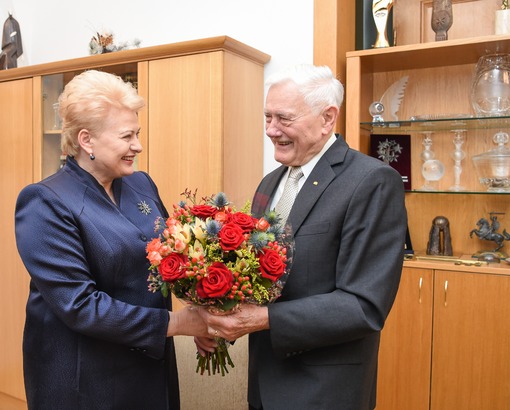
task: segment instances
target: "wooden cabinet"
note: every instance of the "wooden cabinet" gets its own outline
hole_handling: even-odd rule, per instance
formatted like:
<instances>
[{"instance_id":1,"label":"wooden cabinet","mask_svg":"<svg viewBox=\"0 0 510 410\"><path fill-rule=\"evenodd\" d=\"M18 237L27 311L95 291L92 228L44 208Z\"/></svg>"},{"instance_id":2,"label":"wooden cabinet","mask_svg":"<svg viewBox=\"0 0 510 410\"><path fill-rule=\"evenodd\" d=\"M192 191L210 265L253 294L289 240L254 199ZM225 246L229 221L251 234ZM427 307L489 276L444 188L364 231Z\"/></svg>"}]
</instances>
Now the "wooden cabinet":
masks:
<instances>
[{"instance_id":1,"label":"wooden cabinet","mask_svg":"<svg viewBox=\"0 0 510 410\"><path fill-rule=\"evenodd\" d=\"M0 252L6 272L0 294L0 325L5 334L2 345L0 376L0 392L20 399L24 398L22 371L21 341L29 279L16 250L14 235L14 205L19 192L26 184L38 181L58 170L60 158L60 125L53 106L64 85L78 73L88 69L98 69L116 73L137 84L139 94L145 98L147 105L139 114L141 129L140 137L144 150L138 159L138 168L149 172L159 186L161 196L168 206L182 199L180 194L186 189L197 189L200 196L210 195L222 190L240 207L251 198L263 174L263 89L264 66L270 57L266 54L226 36L212 38L91 56L77 59L0 71L0 98L2 109L0 113L0 140L6 152L1 165L2 206L0 210L3 244ZM186 376L182 377L183 402L194 396L191 383ZM179 364L195 376L195 347L191 363ZM245 404L245 391L238 390L241 402ZM231 402L240 399L229 396Z\"/></svg>"},{"instance_id":2,"label":"wooden cabinet","mask_svg":"<svg viewBox=\"0 0 510 410\"><path fill-rule=\"evenodd\" d=\"M410 135L411 188L406 192L406 204L413 247L418 255L426 253L432 221L437 216L445 216L449 221L454 256L470 259L471 255L481 250L495 248L495 243L469 237L481 217L489 219L489 212L499 212L498 219L502 228L510 229L510 194L489 192L480 183L471 159L475 155L494 149L491 137L498 131L510 132L510 117L478 118L473 116L469 94L476 63L484 53L510 53L510 36L485 36L480 37L349 52L347 54L346 121L346 140L352 148L369 153L372 134ZM479 266L455 265L453 260L434 261L412 260L406 262L397 299L383 330L379 357L378 410L387 409L509 409L510 402L510 327L508 323L509 305L510 266L506 263ZM379 100L389 87L404 76L409 76L397 120L374 123L368 109L371 103ZM434 155L445 165L445 175L437 184L435 191L423 190L422 154L425 134L432 135ZM453 136L459 128L465 131L466 141L462 148L467 155L462 162L462 183L466 189L460 192L450 191L454 181ZM508 242L502 251L510 249Z\"/></svg>"},{"instance_id":3,"label":"wooden cabinet","mask_svg":"<svg viewBox=\"0 0 510 410\"><path fill-rule=\"evenodd\" d=\"M0 320L2 332L2 347L0 351L0 390L18 398L24 397L24 390L22 382L21 345L25 314L25 307L28 291L28 277L17 252L14 233L14 223L15 199L22 188L32 181L32 120L32 105L33 83L31 78L0 83L1 108L0 113L0 143L4 150L4 154L0 166L0 176L1 196L0 217L2 244L0 248L0 259L2 263L2 284L0 288Z\"/></svg>"},{"instance_id":4,"label":"wooden cabinet","mask_svg":"<svg viewBox=\"0 0 510 410\"><path fill-rule=\"evenodd\" d=\"M440 262L423 264L427 267L405 267L397 298L382 334L379 363L377 410L412 409L424 409L507 410L510 403L510 329L508 322L510 311L510 275L501 267L473 268L469 271L442 270Z\"/></svg>"},{"instance_id":5,"label":"wooden cabinet","mask_svg":"<svg viewBox=\"0 0 510 410\"><path fill-rule=\"evenodd\" d=\"M429 410L429 404L432 342L433 271L429 269L416 269L404 268L398 294L382 333L380 345L377 396L377 410L395 410L400 409Z\"/></svg>"},{"instance_id":6,"label":"wooden cabinet","mask_svg":"<svg viewBox=\"0 0 510 410\"><path fill-rule=\"evenodd\" d=\"M491 51L510 52L510 36L488 36L475 38L348 52L347 57L346 118L346 140L352 148L368 153L371 134L410 134L411 146L410 161L411 189L406 196L411 238L415 250L422 251L427 249L428 235L433 219L441 214L449 219L454 255L472 254L488 244L469 237L469 231L474 228L479 218L489 218L489 212L508 212L510 208L510 195L487 193L486 188L480 184L471 157L495 148L491 138L497 131L510 129L510 118L488 119L469 118L473 112L470 102L469 94L476 63L481 56ZM397 113L399 121L373 124L368 108L372 102L378 101L389 87L404 76L408 76L408 81L400 107ZM445 174L438 184L436 192L427 192L420 189L424 184L421 156L425 132L432 132L433 148L436 158L444 164ZM466 141L462 148L467 153L462 165L461 183L467 187L465 192L452 192L448 190L454 181L454 163L452 159L454 131L460 128L466 130ZM510 214L500 217L501 226L510 227ZM421 116L422 120L412 120L417 116Z\"/></svg>"},{"instance_id":7,"label":"wooden cabinet","mask_svg":"<svg viewBox=\"0 0 510 410\"><path fill-rule=\"evenodd\" d=\"M219 51L172 58L160 59L148 63L149 86L148 91L149 118L148 123L149 143L148 150L150 174L155 180L164 198L175 203L182 199L181 193L187 188L192 190L197 188L202 196L224 191L239 208L251 199L262 176L263 142L261 123L263 116L263 67L235 54Z\"/></svg>"},{"instance_id":8,"label":"wooden cabinet","mask_svg":"<svg viewBox=\"0 0 510 410\"><path fill-rule=\"evenodd\" d=\"M508 319L510 314L510 274L447 271L439 269L435 271L434 290L433 340L431 390L431 409L500 410L507 410L510 406L510 327Z\"/></svg>"}]
</instances>

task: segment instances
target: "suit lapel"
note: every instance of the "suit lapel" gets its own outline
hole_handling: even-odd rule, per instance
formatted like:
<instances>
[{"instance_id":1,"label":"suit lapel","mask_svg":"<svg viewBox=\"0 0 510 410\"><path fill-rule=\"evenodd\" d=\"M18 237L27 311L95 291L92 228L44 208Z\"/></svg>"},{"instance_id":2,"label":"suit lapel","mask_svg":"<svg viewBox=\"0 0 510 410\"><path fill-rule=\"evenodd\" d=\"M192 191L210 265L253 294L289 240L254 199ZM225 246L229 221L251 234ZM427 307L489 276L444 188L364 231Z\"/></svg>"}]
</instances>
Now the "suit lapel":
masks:
<instances>
[{"instance_id":1,"label":"suit lapel","mask_svg":"<svg viewBox=\"0 0 510 410\"><path fill-rule=\"evenodd\" d=\"M343 162L349 148L342 136L337 136L337 140L324 154L316 165L300 190L296 199L298 206L293 207L289 216L294 232L297 232L309 213L324 191L336 177L338 173L332 168L336 165ZM282 177L287 170L287 166L280 166L263 179L256 192L252 204L252 213L255 217L259 217L269 210L270 203L274 193Z\"/></svg>"},{"instance_id":2,"label":"suit lapel","mask_svg":"<svg viewBox=\"0 0 510 410\"><path fill-rule=\"evenodd\" d=\"M280 180L283 176L287 169L285 166L281 166L269 174L263 179L256 192L253 199L252 208L252 212L253 216L258 217L262 216L265 212L269 210L270 204L274 193L278 185Z\"/></svg>"},{"instance_id":3,"label":"suit lapel","mask_svg":"<svg viewBox=\"0 0 510 410\"><path fill-rule=\"evenodd\" d=\"M289 221L291 222L293 233L297 232L309 213L321 196L324 191L336 177L338 173L332 167L344 161L345 156L349 147L340 135L335 142L321 158L311 172L297 196L296 201L297 206L293 207L289 216Z\"/></svg>"}]
</instances>

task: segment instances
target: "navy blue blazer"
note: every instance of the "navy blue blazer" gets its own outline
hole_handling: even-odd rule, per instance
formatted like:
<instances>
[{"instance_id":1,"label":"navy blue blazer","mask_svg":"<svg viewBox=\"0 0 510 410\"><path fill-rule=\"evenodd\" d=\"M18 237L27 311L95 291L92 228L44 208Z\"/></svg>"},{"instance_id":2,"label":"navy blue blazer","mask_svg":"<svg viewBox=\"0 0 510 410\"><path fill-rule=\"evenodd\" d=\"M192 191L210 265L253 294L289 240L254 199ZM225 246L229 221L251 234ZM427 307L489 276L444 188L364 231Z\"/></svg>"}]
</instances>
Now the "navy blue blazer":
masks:
<instances>
[{"instance_id":1,"label":"navy blue blazer","mask_svg":"<svg viewBox=\"0 0 510 410\"><path fill-rule=\"evenodd\" d=\"M88 173L78 166L74 159L68 157L67 164L53 176L23 189L17 200L15 229L19 253L31 277L23 344L25 388L30 409L68 410L73 409L179 409L179 397L175 355L172 338L166 338L169 306L160 293L154 294L147 290L148 262L145 251L146 244L154 235L155 217L167 215L159 196L156 186L147 174L141 172L113 181L113 188L117 206L111 201L101 185ZM151 209L150 213L140 211L144 203Z\"/></svg>"},{"instance_id":2,"label":"navy blue blazer","mask_svg":"<svg viewBox=\"0 0 510 410\"><path fill-rule=\"evenodd\" d=\"M280 299L268 306L270 330L251 334L249 344L249 402L255 409L263 405L264 410L295 409L315 409L369 410L375 408L379 335L396 295L400 280L407 223L403 184L400 175L392 168L381 161L349 148L340 136L318 162L300 190L289 215L295 240L295 250L292 268ZM252 213L259 217L266 211L286 167L280 167L265 177L257 189L252 204Z\"/></svg>"}]
</instances>

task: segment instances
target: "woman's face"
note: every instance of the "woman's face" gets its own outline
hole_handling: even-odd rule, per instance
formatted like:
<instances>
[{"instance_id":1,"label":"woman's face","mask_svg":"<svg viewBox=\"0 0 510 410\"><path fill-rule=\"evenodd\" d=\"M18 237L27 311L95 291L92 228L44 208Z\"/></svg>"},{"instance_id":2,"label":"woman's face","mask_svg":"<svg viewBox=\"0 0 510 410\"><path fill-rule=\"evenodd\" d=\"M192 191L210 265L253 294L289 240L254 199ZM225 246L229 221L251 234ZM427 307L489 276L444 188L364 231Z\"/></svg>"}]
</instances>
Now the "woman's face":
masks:
<instances>
[{"instance_id":1,"label":"woman's face","mask_svg":"<svg viewBox=\"0 0 510 410\"><path fill-rule=\"evenodd\" d=\"M104 186L109 185L114 179L129 175L134 172L134 163L136 155L143 151L138 136L140 130L137 113L128 109L124 109L112 108L107 117L101 131L91 135L90 142L95 159L87 163L87 170Z\"/></svg>"}]
</instances>

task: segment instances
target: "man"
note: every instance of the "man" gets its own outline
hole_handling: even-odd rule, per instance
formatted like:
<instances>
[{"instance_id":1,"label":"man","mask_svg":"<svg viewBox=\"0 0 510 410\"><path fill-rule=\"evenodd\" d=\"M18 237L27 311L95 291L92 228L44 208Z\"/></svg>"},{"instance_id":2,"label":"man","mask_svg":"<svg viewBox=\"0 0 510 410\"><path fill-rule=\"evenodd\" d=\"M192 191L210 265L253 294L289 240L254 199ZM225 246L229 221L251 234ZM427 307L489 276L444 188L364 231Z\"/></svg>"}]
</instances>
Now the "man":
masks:
<instances>
[{"instance_id":1,"label":"man","mask_svg":"<svg viewBox=\"0 0 510 410\"><path fill-rule=\"evenodd\" d=\"M241 310L231 315L218 316L205 312L201 313L208 323L210 334L234 340L250 332L248 398L251 409L310 409L371 409L375 408L377 361L380 332L394 300L400 280L407 222L403 184L400 176L394 169L380 161L350 149L344 140L334 135L334 127L343 98L343 87L327 67L300 65L269 78L265 109L266 133L275 146L275 159L283 165L263 178L254 196L252 211L254 216L259 217L268 210L276 208L291 169L300 166L303 175L298 182L298 193L288 219L295 238L295 253L291 271L280 299L268 306L243 305ZM197 339L198 346L206 349L205 340Z\"/></svg>"}]
</instances>

